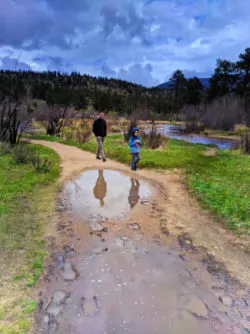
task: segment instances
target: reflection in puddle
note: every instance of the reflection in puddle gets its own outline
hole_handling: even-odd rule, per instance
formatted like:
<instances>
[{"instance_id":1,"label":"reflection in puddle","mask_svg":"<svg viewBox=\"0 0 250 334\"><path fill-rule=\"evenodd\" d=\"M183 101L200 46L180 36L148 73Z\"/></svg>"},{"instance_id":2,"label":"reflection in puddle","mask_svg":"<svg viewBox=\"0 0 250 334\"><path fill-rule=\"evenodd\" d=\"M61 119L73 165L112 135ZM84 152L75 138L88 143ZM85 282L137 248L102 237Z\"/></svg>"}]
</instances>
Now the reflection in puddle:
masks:
<instances>
[{"instance_id":1,"label":"reflection in puddle","mask_svg":"<svg viewBox=\"0 0 250 334\"><path fill-rule=\"evenodd\" d=\"M107 217L116 217L120 215L124 212L135 207L141 198L147 198L150 194L150 186L145 182L140 182L136 179L132 178L126 174L117 171L105 170L90 170L82 173L78 179L73 183L66 184L66 190L69 194L73 210L76 214L86 218L92 215L99 215Z\"/></svg>"}]
</instances>

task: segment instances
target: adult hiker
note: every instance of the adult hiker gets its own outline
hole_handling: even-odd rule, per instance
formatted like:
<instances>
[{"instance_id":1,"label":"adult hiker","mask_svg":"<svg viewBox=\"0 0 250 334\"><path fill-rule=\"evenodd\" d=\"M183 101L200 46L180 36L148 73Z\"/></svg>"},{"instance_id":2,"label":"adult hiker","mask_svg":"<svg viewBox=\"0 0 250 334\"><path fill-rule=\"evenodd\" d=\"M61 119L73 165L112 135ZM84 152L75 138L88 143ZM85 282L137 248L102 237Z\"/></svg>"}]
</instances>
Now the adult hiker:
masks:
<instances>
[{"instance_id":1,"label":"adult hiker","mask_svg":"<svg viewBox=\"0 0 250 334\"><path fill-rule=\"evenodd\" d=\"M99 175L94 188L93 191L95 198L99 200L100 202L100 206L103 207L104 205L104 199L106 195L107 191L107 185L105 179L104 180L103 170L99 170Z\"/></svg>"},{"instance_id":2,"label":"adult hiker","mask_svg":"<svg viewBox=\"0 0 250 334\"><path fill-rule=\"evenodd\" d=\"M99 117L94 121L93 126L93 133L95 134L98 147L97 151L96 158L103 161L104 162L106 161L105 152L104 154L103 144L104 140L107 135L107 124L104 118L104 113L100 113Z\"/></svg>"},{"instance_id":3,"label":"adult hiker","mask_svg":"<svg viewBox=\"0 0 250 334\"><path fill-rule=\"evenodd\" d=\"M140 198L139 194L140 184L138 180L133 178L131 178L131 185L130 192L128 198L129 204L130 202L130 207L133 208L138 202Z\"/></svg>"}]
</instances>

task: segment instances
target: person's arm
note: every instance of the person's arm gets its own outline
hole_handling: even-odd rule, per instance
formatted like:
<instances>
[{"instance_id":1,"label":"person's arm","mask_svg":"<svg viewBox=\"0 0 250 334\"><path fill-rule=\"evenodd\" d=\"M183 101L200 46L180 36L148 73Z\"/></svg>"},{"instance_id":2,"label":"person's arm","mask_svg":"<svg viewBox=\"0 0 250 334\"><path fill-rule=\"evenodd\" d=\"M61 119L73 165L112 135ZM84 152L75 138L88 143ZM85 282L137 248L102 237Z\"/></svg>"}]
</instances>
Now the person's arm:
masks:
<instances>
[{"instance_id":1,"label":"person's arm","mask_svg":"<svg viewBox=\"0 0 250 334\"><path fill-rule=\"evenodd\" d=\"M96 135L96 119L93 123L93 127L92 130L95 135Z\"/></svg>"},{"instance_id":2,"label":"person's arm","mask_svg":"<svg viewBox=\"0 0 250 334\"><path fill-rule=\"evenodd\" d=\"M108 136L107 135L107 124L105 120L104 127L104 135L105 133L104 137Z\"/></svg>"},{"instance_id":3,"label":"person's arm","mask_svg":"<svg viewBox=\"0 0 250 334\"><path fill-rule=\"evenodd\" d=\"M129 140L129 143L128 143L130 147L133 147L134 145L134 143L131 137Z\"/></svg>"}]
</instances>

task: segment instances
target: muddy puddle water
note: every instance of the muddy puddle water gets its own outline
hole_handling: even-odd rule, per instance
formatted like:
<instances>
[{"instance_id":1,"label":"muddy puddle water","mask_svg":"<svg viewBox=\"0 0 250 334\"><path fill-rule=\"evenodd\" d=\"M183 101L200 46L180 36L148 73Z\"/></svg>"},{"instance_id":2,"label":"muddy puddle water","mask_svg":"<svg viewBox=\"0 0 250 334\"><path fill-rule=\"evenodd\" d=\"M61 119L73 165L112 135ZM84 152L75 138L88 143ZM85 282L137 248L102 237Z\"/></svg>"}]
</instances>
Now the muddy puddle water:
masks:
<instances>
[{"instance_id":1,"label":"muddy puddle water","mask_svg":"<svg viewBox=\"0 0 250 334\"><path fill-rule=\"evenodd\" d=\"M78 179L66 185L66 191L68 192L74 213L83 218L89 218L91 215L104 216L108 218L120 216L122 214L133 208L142 200L147 199L150 195L150 186L146 182L135 179L122 172L109 170L92 170L82 173Z\"/></svg>"},{"instance_id":2,"label":"muddy puddle water","mask_svg":"<svg viewBox=\"0 0 250 334\"><path fill-rule=\"evenodd\" d=\"M55 251L50 273L46 276L47 282L41 294L39 313L39 324L36 333L85 334L123 334L127 333L140 334L228 334L246 334L250 332L250 300L248 292L239 286L232 287L226 282L222 283L209 274L207 268L218 272L218 265L210 258L204 265L190 256L189 252L194 253L195 248L191 240L183 233L176 243L169 242L170 237L167 231L167 212L162 211L156 201L158 189L146 181L133 179L129 175L114 171L86 171L73 183L68 183L65 188L71 208L61 214L59 234L63 235L60 247ZM85 232L79 234L74 222L83 226ZM151 239L145 236L152 235ZM117 219L122 213L122 218Z\"/></svg>"}]
</instances>

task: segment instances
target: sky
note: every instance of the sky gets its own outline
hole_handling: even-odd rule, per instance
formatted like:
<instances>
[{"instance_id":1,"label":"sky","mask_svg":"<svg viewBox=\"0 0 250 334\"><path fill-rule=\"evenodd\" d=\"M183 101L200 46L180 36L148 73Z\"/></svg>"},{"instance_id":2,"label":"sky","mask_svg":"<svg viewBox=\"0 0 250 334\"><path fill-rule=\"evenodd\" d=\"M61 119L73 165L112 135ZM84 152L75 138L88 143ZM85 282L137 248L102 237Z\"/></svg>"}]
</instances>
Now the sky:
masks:
<instances>
[{"instance_id":1,"label":"sky","mask_svg":"<svg viewBox=\"0 0 250 334\"><path fill-rule=\"evenodd\" d=\"M40 71L49 70L55 70L65 72L77 71L83 74L112 77L134 82L146 86L154 86L168 80L172 73L178 69L182 70L187 77L195 76L206 77L212 74L218 58L236 60L238 56L245 48L250 47L250 0L98 0L0 0L0 68L7 69L19 69Z\"/></svg>"}]
</instances>

